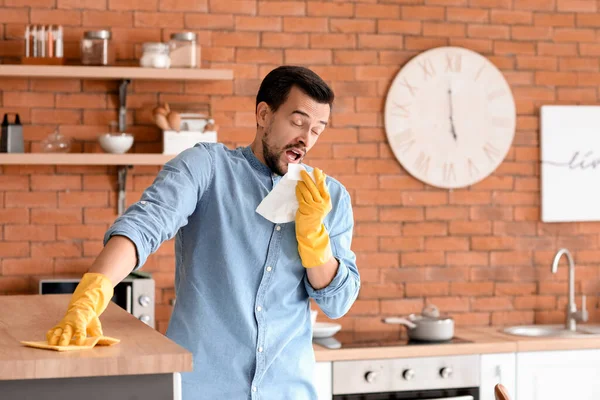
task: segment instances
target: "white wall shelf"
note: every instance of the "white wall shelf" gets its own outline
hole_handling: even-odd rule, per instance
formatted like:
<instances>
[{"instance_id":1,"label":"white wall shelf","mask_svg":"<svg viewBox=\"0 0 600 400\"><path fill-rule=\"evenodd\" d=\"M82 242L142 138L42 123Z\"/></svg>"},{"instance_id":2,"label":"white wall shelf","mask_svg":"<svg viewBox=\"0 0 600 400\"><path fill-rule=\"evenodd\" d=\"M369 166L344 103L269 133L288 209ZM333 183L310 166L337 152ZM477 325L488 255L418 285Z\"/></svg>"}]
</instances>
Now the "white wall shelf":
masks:
<instances>
[{"instance_id":1,"label":"white wall shelf","mask_svg":"<svg viewBox=\"0 0 600 400\"><path fill-rule=\"evenodd\" d=\"M0 153L0 165L112 165L123 166L146 165L162 165L176 156L174 155L133 153L119 154L91 153Z\"/></svg>"},{"instance_id":2,"label":"white wall shelf","mask_svg":"<svg viewBox=\"0 0 600 400\"><path fill-rule=\"evenodd\" d=\"M109 165L118 166L118 215L121 215L125 209L126 199L126 181L128 169L134 166L164 165L166 162L175 157L175 155L156 154L146 153L115 154L97 153L0 153L0 165Z\"/></svg>"},{"instance_id":3,"label":"white wall shelf","mask_svg":"<svg viewBox=\"0 0 600 400\"><path fill-rule=\"evenodd\" d=\"M52 65L36 65L4 64L0 66L0 76L7 77L38 78L54 78L99 79L117 80L128 79L165 80L233 80L233 71L221 69L181 68L159 69L152 68L117 66L78 66L64 65L60 66Z\"/></svg>"}]
</instances>

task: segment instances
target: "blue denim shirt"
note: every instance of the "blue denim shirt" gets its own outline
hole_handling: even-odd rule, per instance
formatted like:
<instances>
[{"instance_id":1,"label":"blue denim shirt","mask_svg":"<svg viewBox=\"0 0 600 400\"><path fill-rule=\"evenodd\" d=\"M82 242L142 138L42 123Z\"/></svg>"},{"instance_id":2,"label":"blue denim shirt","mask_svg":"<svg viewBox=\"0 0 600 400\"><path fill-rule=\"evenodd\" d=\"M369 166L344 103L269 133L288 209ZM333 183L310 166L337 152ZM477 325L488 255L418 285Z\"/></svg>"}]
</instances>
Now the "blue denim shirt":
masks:
<instances>
[{"instance_id":1,"label":"blue denim shirt","mask_svg":"<svg viewBox=\"0 0 600 400\"><path fill-rule=\"evenodd\" d=\"M281 179L257 159L248 146L231 150L221 144L200 143L166 163L151 186L145 190L140 200L132 205L118 218L105 234L104 243L113 235L122 235L131 239L136 247L138 262L135 269L142 267L148 256L159 248L162 242L175 236L176 263L175 280L176 301L166 335L193 354L194 371L182 373L183 400L208 399L275 399L312 400L318 398L313 383L314 357L310 316L310 298L314 299L324 314L331 318L339 318L347 312L358 295L360 279L351 246L353 218L349 193L339 182L328 176L327 183L333 206L324 223L329 233L333 253L340 264L332 283L319 290L312 289L299 256L294 223L274 224L255 212L258 205Z\"/></svg>"}]
</instances>

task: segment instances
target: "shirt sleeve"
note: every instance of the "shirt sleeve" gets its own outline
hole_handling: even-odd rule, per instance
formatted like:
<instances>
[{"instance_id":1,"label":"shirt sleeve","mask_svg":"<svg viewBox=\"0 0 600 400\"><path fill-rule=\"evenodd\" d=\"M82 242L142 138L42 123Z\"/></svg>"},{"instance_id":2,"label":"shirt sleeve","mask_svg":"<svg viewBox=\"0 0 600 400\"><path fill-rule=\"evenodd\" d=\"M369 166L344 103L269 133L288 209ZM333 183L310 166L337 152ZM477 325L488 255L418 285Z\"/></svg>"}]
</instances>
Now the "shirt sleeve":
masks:
<instances>
[{"instance_id":1,"label":"shirt sleeve","mask_svg":"<svg viewBox=\"0 0 600 400\"><path fill-rule=\"evenodd\" d=\"M143 193L139 201L133 204L119 217L115 221L105 234L103 242L104 246L113 235L125 236L135 244L137 260L134 270L141 268L147 260L148 256L156 251L164 241L173 238L180 228L187 224L189 216L195 211L197 204L204 193L210 185L214 175L214 163L208 147L202 143L198 143L195 147L185 150L166 163L150 186Z\"/></svg>"},{"instance_id":2,"label":"shirt sleeve","mask_svg":"<svg viewBox=\"0 0 600 400\"><path fill-rule=\"evenodd\" d=\"M344 189L335 211L328 228L333 255L340 263L336 274L328 286L317 290L312 287L306 273L304 277L304 283L309 296L314 299L324 314L333 319L339 318L346 314L356 299L360 289L360 277L356 263L356 256L351 249L352 236L354 223L349 193Z\"/></svg>"}]
</instances>

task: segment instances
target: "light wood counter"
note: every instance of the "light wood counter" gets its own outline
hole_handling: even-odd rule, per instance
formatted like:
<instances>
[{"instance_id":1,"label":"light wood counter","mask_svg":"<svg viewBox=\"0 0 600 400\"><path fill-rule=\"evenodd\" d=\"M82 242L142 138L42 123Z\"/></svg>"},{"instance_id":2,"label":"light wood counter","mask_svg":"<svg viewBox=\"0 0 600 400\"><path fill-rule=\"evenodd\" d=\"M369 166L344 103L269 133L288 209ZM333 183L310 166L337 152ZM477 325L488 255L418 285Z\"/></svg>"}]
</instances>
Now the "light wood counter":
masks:
<instances>
[{"instance_id":1,"label":"light wood counter","mask_svg":"<svg viewBox=\"0 0 600 400\"><path fill-rule=\"evenodd\" d=\"M591 337L563 338L537 338L512 336L501 332L502 327L474 327L470 328L456 328L455 336L473 343L430 344L389 347L377 347L328 349L316 344L313 345L316 361L331 361L374 359L407 358L457 355L480 354L565 350L592 349L600 349L600 336Z\"/></svg>"},{"instance_id":2,"label":"light wood counter","mask_svg":"<svg viewBox=\"0 0 600 400\"><path fill-rule=\"evenodd\" d=\"M56 324L64 314L71 295L34 295L0 296L0 381L24 379L86 377L156 374L169 374L192 370L192 354L185 349L137 319L115 304L111 302L100 318L105 335L120 339L121 343L108 347L102 346L87 350L62 352L30 348L21 344L20 340L35 341L45 340L45 332Z\"/></svg>"},{"instance_id":3,"label":"light wood counter","mask_svg":"<svg viewBox=\"0 0 600 400\"><path fill-rule=\"evenodd\" d=\"M516 342L517 352L540 351L576 350L587 349L600 349L600 336L584 336L572 338L550 337L545 338L541 337L537 338L533 337L519 337L502 333L501 328L489 327L476 329L484 336L492 336L496 338Z\"/></svg>"}]
</instances>

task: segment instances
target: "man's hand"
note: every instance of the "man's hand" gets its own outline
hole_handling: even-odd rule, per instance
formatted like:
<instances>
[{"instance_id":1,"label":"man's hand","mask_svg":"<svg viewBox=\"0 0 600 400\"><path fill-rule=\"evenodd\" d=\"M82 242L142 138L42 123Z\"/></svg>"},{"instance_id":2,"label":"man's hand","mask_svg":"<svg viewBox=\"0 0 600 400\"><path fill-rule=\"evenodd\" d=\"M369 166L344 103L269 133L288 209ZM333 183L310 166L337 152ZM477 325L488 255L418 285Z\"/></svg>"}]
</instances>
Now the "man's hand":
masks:
<instances>
[{"instance_id":1,"label":"man's hand","mask_svg":"<svg viewBox=\"0 0 600 400\"><path fill-rule=\"evenodd\" d=\"M331 200L326 184L326 177L321 170L314 168L314 174L316 182L314 182L308 173L302 169L301 173L302 181L298 181L296 188L296 195L299 205L296 215L296 235L298 243L298 249L304 268L310 268L322 265L329 261L332 257L329 235L323 223L326 216L332 209Z\"/></svg>"},{"instance_id":2,"label":"man's hand","mask_svg":"<svg viewBox=\"0 0 600 400\"><path fill-rule=\"evenodd\" d=\"M83 345L87 336L102 336L102 329L99 317L108 305L113 295L113 286L111 282L105 275L98 273L85 273L72 296L65 315L61 321L46 333L48 344L64 346L70 345L72 339L76 345Z\"/></svg>"}]
</instances>

